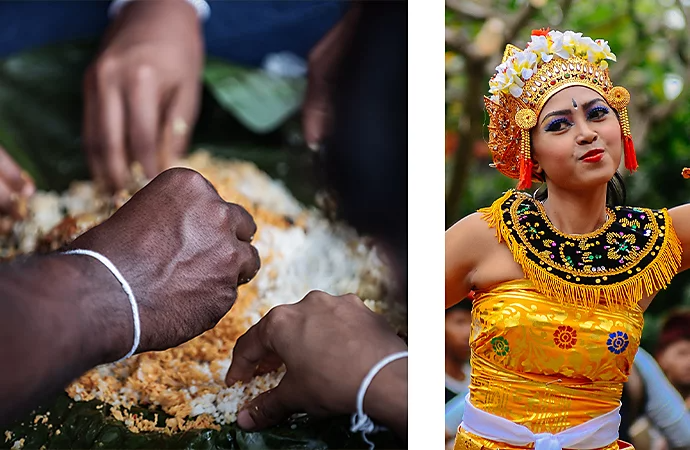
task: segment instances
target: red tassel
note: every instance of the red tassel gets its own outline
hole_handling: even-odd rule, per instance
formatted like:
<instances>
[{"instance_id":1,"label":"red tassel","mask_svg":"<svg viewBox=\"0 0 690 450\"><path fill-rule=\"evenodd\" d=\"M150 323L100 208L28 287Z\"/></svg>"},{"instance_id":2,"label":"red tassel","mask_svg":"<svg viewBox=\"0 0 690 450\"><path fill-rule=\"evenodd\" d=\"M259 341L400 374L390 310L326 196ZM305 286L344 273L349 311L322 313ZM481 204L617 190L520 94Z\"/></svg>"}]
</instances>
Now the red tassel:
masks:
<instances>
[{"instance_id":1,"label":"red tassel","mask_svg":"<svg viewBox=\"0 0 690 450\"><path fill-rule=\"evenodd\" d=\"M624 145L624 149L625 167L631 172L635 172L638 168L638 164L634 147L633 141L631 136L623 136Z\"/></svg>"},{"instance_id":2,"label":"red tassel","mask_svg":"<svg viewBox=\"0 0 690 450\"><path fill-rule=\"evenodd\" d=\"M521 158L520 165L520 178L517 187L518 190L522 190L530 188L532 183L532 176L533 164L531 158Z\"/></svg>"}]
</instances>

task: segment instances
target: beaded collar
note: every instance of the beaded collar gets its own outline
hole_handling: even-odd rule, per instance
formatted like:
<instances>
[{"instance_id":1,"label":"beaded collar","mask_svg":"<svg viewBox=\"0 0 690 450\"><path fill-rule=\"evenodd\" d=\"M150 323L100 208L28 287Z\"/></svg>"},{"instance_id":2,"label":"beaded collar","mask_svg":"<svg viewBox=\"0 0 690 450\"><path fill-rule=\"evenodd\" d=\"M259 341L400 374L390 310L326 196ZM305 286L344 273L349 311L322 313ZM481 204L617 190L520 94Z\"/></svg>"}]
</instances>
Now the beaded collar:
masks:
<instances>
[{"instance_id":1,"label":"beaded collar","mask_svg":"<svg viewBox=\"0 0 690 450\"><path fill-rule=\"evenodd\" d=\"M582 235L571 235L563 233L554 227L548 218L542 204L527 194L510 190L490 207L480 210L488 224L497 229L498 241L505 241L526 275L541 292L565 304L572 304L593 308L599 304L632 306L640 301L645 293L649 295L666 286L677 272L680 266L682 249L666 210L622 207L608 208L606 222L596 231Z\"/></svg>"}]
</instances>

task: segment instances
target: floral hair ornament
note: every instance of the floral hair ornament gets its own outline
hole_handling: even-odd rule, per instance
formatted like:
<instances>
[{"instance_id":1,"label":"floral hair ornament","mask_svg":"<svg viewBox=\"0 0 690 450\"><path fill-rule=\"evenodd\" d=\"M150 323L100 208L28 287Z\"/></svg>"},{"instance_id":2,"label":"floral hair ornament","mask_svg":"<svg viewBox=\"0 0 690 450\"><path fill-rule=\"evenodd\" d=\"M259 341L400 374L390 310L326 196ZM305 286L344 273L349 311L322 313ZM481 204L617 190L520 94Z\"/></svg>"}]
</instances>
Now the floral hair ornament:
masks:
<instances>
[{"instance_id":1,"label":"floral hair ornament","mask_svg":"<svg viewBox=\"0 0 690 450\"><path fill-rule=\"evenodd\" d=\"M507 176L519 180L517 189L528 189L535 177L531 155L530 130L536 125L538 117L545 103L555 94L565 88L573 86L584 86L596 91L619 113L624 145L625 167L633 173L638 166L631 134L627 106L630 100L630 93L622 86L613 86L609 78L608 60L616 61L616 56L611 51L607 41L599 39L595 40L572 31L559 32L555 30L532 30L531 39L524 50L510 44L506 47L501 64L496 68L496 72L489 82L491 96L483 99L490 119L488 145L493 157L494 167Z\"/></svg>"}]
</instances>

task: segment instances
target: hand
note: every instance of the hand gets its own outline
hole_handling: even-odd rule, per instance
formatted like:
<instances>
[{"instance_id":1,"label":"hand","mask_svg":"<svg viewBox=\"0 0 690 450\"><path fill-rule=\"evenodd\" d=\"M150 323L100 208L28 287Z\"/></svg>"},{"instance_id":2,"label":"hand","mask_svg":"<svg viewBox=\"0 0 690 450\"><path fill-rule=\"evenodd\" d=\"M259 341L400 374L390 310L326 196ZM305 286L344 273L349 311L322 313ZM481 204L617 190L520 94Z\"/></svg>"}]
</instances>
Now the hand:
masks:
<instances>
[{"instance_id":1,"label":"hand","mask_svg":"<svg viewBox=\"0 0 690 450\"><path fill-rule=\"evenodd\" d=\"M16 219L21 219L25 217L26 212L22 198L26 198L32 195L35 191L35 185L31 179L15 162L1 146L0 149L0 213L12 215Z\"/></svg>"},{"instance_id":2,"label":"hand","mask_svg":"<svg viewBox=\"0 0 690 450\"><path fill-rule=\"evenodd\" d=\"M93 177L114 189L124 188L131 163L140 162L147 177L151 178L172 165L186 150L192 126L197 117L201 86L200 76L203 63L203 41L200 23L195 9L184 0L137 0L125 6L106 33L102 52L86 72L84 83L84 111L83 130L85 150Z\"/></svg>"},{"instance_id":3,"label":"hand","mask_svg":"<svg viewBox=\"0 0 690 450\"><path fill-rule=\"evenodd\" d=\"M232 362L226 377L226 384L231 385L240 380L245 382L250 380L258 366L267 363L284 363L287 371L279 386L260 395L242 410L238 416L238 426L250 430L260 429L280 422L295 412L304 412L317 416L356 412L356 397L361 383L371 368L383 358L393 353L406 350L406 345L388 325L383 317L371 312L355 294L336 297L315 290L298 303L276 307L238 339L234 350ZM407 362L404 358L385 366L373 380L365 396L364 412L403 434L407 426Z\"/></svg>"},{"instance_id":4,"label":"hand","mask_svg":"<svg viewBox=\"0 0 690 450\"><path fill-rule=\"evenodd\" d=\"M308 84L302 109L303 115L303 132L306 143L312 150L316 150L329 133L332 125L333 116L332 99L331 100L333 86L338 74L338 70L342 59L346 53L355 30L360 13L360 5L354 3L345 15L317 44L310 52L308 59Z\"/></svg>"},{"instance_id":5,"label":"hand","mask_svg":"<svg viewBox=\"0 0 690 450\"><path fill-rule=\"evenodd\" d=\"M236 299L238 285L250 281L260 267L258 252L250 243L256 229L253 219L241 206L224 202L206 179L195 171L179 168L165 171L136 194L109 219L76 239L69 247L97 251L111 260L131 286L139 306L141 325L141 343L138 351L160 350L176 346L213 327L232 307ZM121 357L131 348L133 329L127 298L113 277L108 275L118 289L117 306L126 310L127 322L108 327L122 333L114 341L119 342L119 348L112 352Z\"/></svg>"}]
</instances>

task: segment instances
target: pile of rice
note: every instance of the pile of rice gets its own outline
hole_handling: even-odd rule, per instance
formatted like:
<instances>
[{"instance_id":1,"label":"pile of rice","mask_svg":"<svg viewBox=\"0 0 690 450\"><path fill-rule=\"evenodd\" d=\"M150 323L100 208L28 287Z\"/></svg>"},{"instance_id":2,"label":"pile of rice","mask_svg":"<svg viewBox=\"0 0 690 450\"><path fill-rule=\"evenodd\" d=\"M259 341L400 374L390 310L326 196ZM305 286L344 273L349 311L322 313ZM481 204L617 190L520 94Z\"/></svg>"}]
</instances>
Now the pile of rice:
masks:
<instances>
[{"instance_id":1,"label":"pile of rice","mask_svg":"<svg viewBox=\"0 0 690 450\"><path fill-rule=\"evenodd\" d=\"M404 333L406 325L405 311L388 301L392 277L371 243L347 226L329 221L317 210L305 208L295 200L281 183L273 180L250 163L219 160L199 151L181 164L194 169L208 178L225 200L241 204L254 216L258 229L254 242L262 258L262 268L253 281L239 289L237 304L215 328L187 343L166 351L141 354L120 363L100 366L87 373L67 388L67 392L76 401L100 400L111 405L112 416L124 422L132 432L151 431L174 433L196 428L218 428L222 424L233 422L242 406L258 394L276 386L284 373L280 371L256 377L247 384L238 383L230 387L225 386L224 378L231 361L232 349L237 338L276 305L298 302L310 291L317 289L338 295L352 292L358 294L372 310L384 314L395 328ZM140 177L129 190L114 197L101 195L91 182L76 182L63 194L39 192L27 204L27 219L11 224L11 230L0 238L0 257L11 257L24 253L54 250L108 217L146 182ZM146 420L128 410L136 405L164 411L169 417L165 420Z\"/></svg>"}]
</instances>

